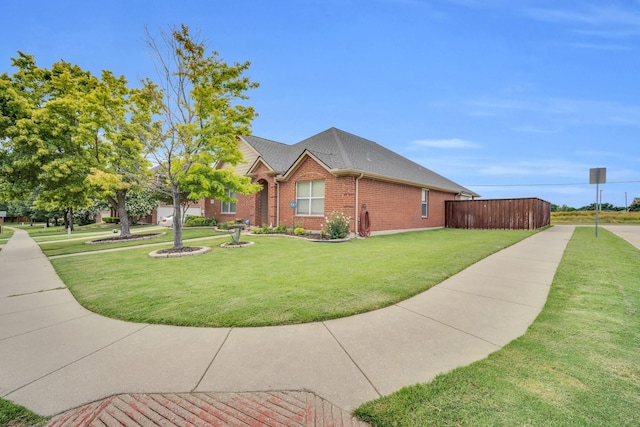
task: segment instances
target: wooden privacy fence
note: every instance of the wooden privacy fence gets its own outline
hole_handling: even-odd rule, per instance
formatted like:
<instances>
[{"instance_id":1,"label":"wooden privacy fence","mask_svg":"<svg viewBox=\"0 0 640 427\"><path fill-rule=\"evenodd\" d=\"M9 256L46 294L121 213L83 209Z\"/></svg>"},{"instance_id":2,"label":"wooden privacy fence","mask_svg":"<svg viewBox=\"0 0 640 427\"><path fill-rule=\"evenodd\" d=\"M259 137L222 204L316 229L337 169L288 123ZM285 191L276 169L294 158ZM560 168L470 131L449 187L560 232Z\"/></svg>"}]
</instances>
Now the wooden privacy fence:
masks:
<instances>
[{"instance_id":1,"label":"wooden privacy fence","mask_svg":"<svg viewBox=\"0 0 640 427\"><path fill-rule=\"evenodd\" d=\"M499 199L477 200L451 200L445 202L445 227L450 228L477 229L538 229L550 225L550 215L551 207L549 202L536 198L526 198L522 199Z\"/></svg>"}]
</instances>

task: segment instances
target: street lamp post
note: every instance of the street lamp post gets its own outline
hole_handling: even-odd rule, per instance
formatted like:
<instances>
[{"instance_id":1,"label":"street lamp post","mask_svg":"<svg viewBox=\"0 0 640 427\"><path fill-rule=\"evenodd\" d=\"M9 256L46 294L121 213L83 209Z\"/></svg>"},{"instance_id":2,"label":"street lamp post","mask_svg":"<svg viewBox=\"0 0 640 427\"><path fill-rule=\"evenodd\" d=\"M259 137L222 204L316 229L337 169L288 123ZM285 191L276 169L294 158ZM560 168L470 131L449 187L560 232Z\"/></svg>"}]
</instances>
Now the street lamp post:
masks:
<instances>
[{"instance_id":1,"label":"street lamp post","mask_svg":"<svg viewBox=\"0 0 640 427\"><path fill-rule=\"evenodd\" d=\"M599 199L601 199L601 190L599 190L599 184L603 184L606 183L606 168L590 168L590 184L596 184L596 193L595 216L595 237L598 237L599 203Z\"/></svg>"}]
</instances>

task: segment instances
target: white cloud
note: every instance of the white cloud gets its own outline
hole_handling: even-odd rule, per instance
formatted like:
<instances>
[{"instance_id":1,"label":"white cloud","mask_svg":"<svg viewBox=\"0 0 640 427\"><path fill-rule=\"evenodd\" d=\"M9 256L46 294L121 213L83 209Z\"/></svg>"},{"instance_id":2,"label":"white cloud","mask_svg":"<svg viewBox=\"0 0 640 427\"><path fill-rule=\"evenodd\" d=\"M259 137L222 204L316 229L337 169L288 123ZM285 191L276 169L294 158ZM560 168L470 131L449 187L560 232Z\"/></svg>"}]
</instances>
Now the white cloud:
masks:
<instances>
[{"instance_id":1,"label":"white cloud","mask_svg":"<svg viewBox=\"0 0 640 427\"><path fill-rule=\"evenodd\" d=\"M635 49L630 46L621 45L617 44L609 44L587 43L563 43L564 46L580 49L595 50L620 51L629 51Z\"/></svg>"},{"instance_id":2,"label":"white cloud","mask_svg":"<svg viewBox=\"0 0 640 427\"><path fill-rule=\"evenodd\" d=\"M452 149L471 148L478 148L481 146L473 142L461 139L454 138L450 139L425 139L413 141L412 143L420 146L432 148Z\"/></svg>"},{"instance_id":3,"label":"white cloud","mask_svg":"<svg viewBox=\"0 0 640 427\"><path fill-rule=\"evenodd\" d=\"M624 154L617 152L606 151L592 150L579 150L574 153L578 156L585 157L590 159L595 158L611 157L612 158L620 158L625 159L629 157Z\"/></svg>"},{"instance_id":4,"label":"white cloud","mask_svg":"<svg viewBox=\"0 0 640 427\"><path fill-rule=\"evenodd\" d=\"M541 134L553 134L562 132L562 128L559 126L554 127L544 126L523 125L523 126L514 127L512 130L520 132L528 133Z\"/></svg>"},{"instance_id":5,"label":"white cloud","mask_svg":"<svg viewBox=\"0 0 640 427\"><path fill-rule=\"evenodd\" d=\"M532 18L547 22L562 24L570 23L594 26L628 26L635 27L640 26L640 13L629 9L625 9L611 5L607 6L593 6L580 10L554 9L530 9L527 14Z\"/></svg>"},{"instance_id":6,"label":"white cloud","mask_svg":"<svg viewBox=\"0 0 640 427\"><path fill-rule=\"evenodd\" d=\"M557 98L533 98L524 100L484 98L464 101L462 105L466 106L467 114L476 117L500 117L511 116L515 114L526 113L529 121L539 121L545 124L541 126L527 125L522 130L526 130L528 126L530 132L534 128L560 131L568 125L604 125L631 126L635 127L640 125L640 105L624 104L613 101L585 99Z\"/></svg>"},{"instance_id":7,"label":"white cloud","mask_svg":"<svg viewBox=\"0 0 640 427\"><path fill-rule=\"evenodd\" d=\"M575 182L584 182L588 180L588 176L589 166L581 163L550 159L541 159L543 160L525 161L520 161L505 163L497 163L479 168L478 175L499 177L514 176L523 176L532 177L527 181L536 182L535 177L555 178L558 182L561 178L569 178L575 180Z\"/></svg>"}]
</instances>

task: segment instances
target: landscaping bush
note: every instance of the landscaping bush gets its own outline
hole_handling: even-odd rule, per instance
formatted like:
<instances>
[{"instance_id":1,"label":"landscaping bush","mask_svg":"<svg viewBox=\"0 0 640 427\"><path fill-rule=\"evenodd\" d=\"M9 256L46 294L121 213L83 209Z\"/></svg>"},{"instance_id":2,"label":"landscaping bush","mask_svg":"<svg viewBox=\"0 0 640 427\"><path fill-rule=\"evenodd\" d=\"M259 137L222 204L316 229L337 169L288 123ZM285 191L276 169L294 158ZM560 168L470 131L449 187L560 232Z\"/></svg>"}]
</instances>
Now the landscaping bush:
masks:
<instances>
[{"instance_id":1,"label":"landscaping bush","mask_svg":"<svg viewBox=\"0 0 640 427\"><path fill-rule=\"evenodd\" d=\"M187 215L185 222L185 226L188 227L214 226L216 226L217 222L215 218L208 218L197 216L191 215Z\"/></svg>"},{"instance_id":2,"label":"landscaping bush","mask_svg":"<svg viewBox=\"0 0 640 427\"><path fill-rule=\"evenodd\" d=\"M253 228L252 231L255 234L293 234L293 230L286 227L286 225L280 225L276 227L269 226L265 226ZM304 229L302 229L302 234L304 234Z\"/></svg>"},{"instance_id":3,"label":"landscaping bush","mask_svg":"<svg viewBox=\"0 0 640 427\"><path fill-rule=\"evenodd\" d=\"M350 229L350 217L346 217L343 213L336 212L334 211L329 218L325 217L326 223L323 229L323 235L328 235L330 239L341 239L345 238L349 235Z\"/></svg>"},{"instance_id":4,"label":"landscaping bush","mask_svg":"<svg viewBox=\"0 0 640 427\"><path fill-rule=\"evenodd\" d=\"M299 236L304 235L305 233L305 229L301 227L296 227L294 230L294 235Z\"/></svg>"},{"instance_id":5,"label":"landscaping bush","mask_svg":"<svg viewBox=\"0 0 640 427\"><path fill-rule=\"evenodd\" d=\"M272 227L268 226L265 226L261 227L257 227L252 230L253 233L256 234L270 234L275 233L275 231Z\"/></svg>"},{"instance_id":6,"label":"landscaping bush","mask_svg":"<svg viewBox=\"0 0 640 427\"><path fill-rule=\"evenodd\" d=\"M116 217L102 217L102 220L104 223L117 224L120 222L120 218Z\"/></svg>"}]
</instances>

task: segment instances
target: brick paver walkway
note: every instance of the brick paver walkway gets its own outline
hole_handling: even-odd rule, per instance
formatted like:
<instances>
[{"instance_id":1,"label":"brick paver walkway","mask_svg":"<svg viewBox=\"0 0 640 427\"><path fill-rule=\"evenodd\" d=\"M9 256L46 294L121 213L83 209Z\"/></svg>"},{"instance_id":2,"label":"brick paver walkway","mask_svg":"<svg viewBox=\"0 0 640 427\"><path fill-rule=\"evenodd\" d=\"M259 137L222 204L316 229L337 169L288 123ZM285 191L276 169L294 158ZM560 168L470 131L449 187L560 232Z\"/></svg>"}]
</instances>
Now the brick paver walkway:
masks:
<instances>
[{"instance_id":1,"label":"brick paver walkway","mask_svg":"<svg viewBox=\"0 0 640 427\"><path fill-rule=\"evenodd\" d=\"M50 427L160 426L273 426L309 426L320 427L325 426L364 427L368 425L353 418L347 413L311 392L303 391L236 393L126 394L111 397L62 414L52 419L48 425Z\"/></svg>"}]
</instances>

